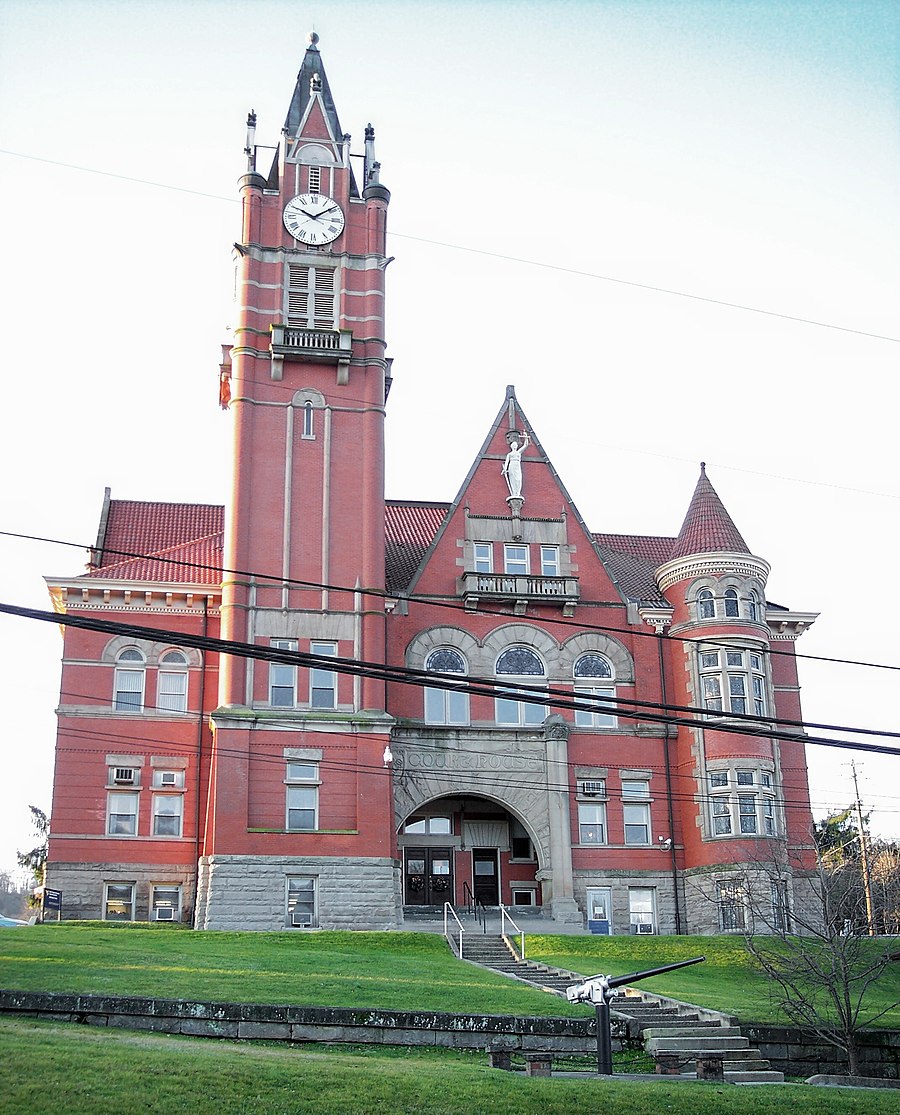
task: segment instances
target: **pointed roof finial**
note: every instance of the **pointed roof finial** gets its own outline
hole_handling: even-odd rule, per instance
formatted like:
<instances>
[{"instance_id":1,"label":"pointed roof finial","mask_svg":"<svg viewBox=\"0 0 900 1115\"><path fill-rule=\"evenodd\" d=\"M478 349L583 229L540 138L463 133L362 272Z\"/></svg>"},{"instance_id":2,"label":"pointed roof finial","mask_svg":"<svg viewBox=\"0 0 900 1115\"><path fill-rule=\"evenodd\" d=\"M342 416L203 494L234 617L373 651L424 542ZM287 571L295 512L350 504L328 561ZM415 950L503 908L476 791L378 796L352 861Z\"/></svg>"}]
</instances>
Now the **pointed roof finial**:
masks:
<instances>
[{"instance_id":1,"label":"pointed roof finial","mask_svg":"<svg viewBox=\"0 0 900 1115\"><path fill-rule=\"evenodd\" d=\"M308 34L308 49L313 50L318 50L319 37L318 33L313 30Z\"/></svg>"},{"instance_id":2,"label":"pointed roof finial","mask_svg":"<svg viewBox=\"0 0 900 1115\"><path fill-rule=\"evenodd\" d=\"M750 550L706 475L705 462L701 462L701 472L686 516L671 555L674 559L694 554L718 552L751 554Z\"/></svg>"}]
</instances>

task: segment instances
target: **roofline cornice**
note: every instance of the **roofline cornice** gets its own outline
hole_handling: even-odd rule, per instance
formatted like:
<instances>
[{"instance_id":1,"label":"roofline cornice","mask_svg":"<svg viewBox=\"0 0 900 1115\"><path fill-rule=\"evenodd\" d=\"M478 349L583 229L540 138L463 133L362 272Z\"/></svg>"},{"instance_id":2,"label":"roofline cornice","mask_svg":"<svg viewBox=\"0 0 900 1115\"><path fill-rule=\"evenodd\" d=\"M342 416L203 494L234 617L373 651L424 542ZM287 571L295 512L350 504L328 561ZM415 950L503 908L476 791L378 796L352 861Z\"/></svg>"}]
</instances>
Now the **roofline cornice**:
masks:
<instances>
[{"instance_id":1,"label":"roofline cornice","mask_svg":"<svg viewBox=\"0 0 900 1115\"><path fill-rule=\"evenodd\" d=\"M757 578L764 587L772 567L764 559L745 553L723 552L707 552L678 558L663 565L656 570L656 578L659 589L663 592L676 583L693 578L727 573Z\"/></svg>"}]
</instances>

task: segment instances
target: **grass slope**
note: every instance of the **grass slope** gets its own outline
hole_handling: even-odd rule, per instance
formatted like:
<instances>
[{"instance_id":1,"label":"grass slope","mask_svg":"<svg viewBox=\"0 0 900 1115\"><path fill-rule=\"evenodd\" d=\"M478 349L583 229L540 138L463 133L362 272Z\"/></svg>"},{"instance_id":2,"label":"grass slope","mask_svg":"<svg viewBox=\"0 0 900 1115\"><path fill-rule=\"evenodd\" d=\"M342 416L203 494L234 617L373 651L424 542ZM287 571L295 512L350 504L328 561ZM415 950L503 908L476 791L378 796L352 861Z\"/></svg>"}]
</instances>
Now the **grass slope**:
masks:
<instances>
[{"instance_id":1,"label":"grass slope","mask_svg":"<svg viewBox=\"0 0 900 1115\"><path fill-rule=\"evenodd\" d=\"M593 1011L455 959L440 936L427 933L367 933L363 932L269 933L192 932L170 928L114 927L98 923L64 923L3 931L0 935L0 987L19 990L88 992L224 1001L498 1014L584 1017ZM646 980L646 990L731 1013L746 1021L782 1022L772 1002L769 982L755 968L739 937L617 937L528 935L526 942L527 957L588 976L601 972L617 976L705 954L706 963ZM900 963L893 965L872 992L870 1005L878 1010L900 1001ZM876 1024L886 1028L900 1028L900 1009L895 1008Z\"/></svg>"},{"instance_id":2,"label":"grass slope","mask_svg":"<svg viewBox=\"0 0 900 1115\"><path fill-rule=\"evenodd\" d=\"M188 932L165 929L110 927L84 922L6 930L0 938L0 986L9 989L135 995L219 1001L499 1014L582 1017L593 1014L590 1007L576 1005L455 959L441 936L425 933L372 933L360 932L274 933Z\"/></svg>"},{"instance_id":3,"label":"grass slope","mask_svg":"<svg viewBox=\"0 0 900 1115\"><path fill-rule=\"evenodd\" d=\"M664 936L648 938L579 936L529 935L526 942L527 955L530 959L589 975L600 973L619 975L677 962L701 955L707 958L704 963L648 979L642 986L649 991L735 1015L745 1021L777 1023L785 1021L773 1003L771 983L756 967L739 937L704 937ZM900 965L899 961L890 966L877 984L870 988L862 1018L887 1010L886 1014L874 1024L879 1028L900 1029ZM882 951L884 943L872 942L872 950Z\"/></svg>"},{"instance_id":4,"label":"grass slope","mask_svg":"<svg viewBox=\"0 0 900 1115\"><path fill-rule=\"evenodd\" d=\"M262 1045L166 1037L0 1018L0 1105L5 1112L62 1111L69 1115L116 1115L123 1110L212 1115L349 1115L461 1115L571 1115L607 1111L622 1115L779 1115L790 1105L792 1115L897 1115L897 1093L813 1088L801 1085L740 1088L727 1085L529 1078L486 1068L485 1057L438 1052L337 1051L315 1047L285 1049Z\"/></svg>"}]
</instances>

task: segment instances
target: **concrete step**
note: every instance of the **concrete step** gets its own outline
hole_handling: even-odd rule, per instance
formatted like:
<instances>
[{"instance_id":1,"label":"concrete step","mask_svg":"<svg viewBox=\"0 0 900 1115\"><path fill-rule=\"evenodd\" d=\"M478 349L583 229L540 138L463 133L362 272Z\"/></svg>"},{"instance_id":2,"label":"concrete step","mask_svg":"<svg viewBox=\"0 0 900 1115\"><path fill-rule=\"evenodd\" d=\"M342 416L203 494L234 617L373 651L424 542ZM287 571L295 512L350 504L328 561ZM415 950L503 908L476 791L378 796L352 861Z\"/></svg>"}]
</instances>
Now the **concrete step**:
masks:
<instances>
[{"instance_id":1,"label":"concrete step","mask_svg":"<svg viewBox=\"0 0 900 1115\"><path fill-rule=\"evenodd\" d=\"M725 1081L736 1084L745 1084L784 1083L784 1076L782 1072L770 1069L766 1071L728 1072L724 1073Z\"/></svg>"},{"instance_id":2,"label":"concrete step","mask_svg":"<svg viewBox=\"0 0 900 1115\"><path fill-rule=\"evenodd\" d=\"M741 1036L735 1036L722 1038L705 1034L701 1037L697 1036L661 1036L651 1038L644 1043L648 1052L664 1052L713 1053L750 1048L749 1038Z\"/></svg>"},{"instance_id":3,"label":"concrete step","mask_svg":"<svg viewBox=\"0 0 900 1115\"><path fill-rule=\"evenodd\" d=\"M720 1026L713 1024L706 1026L693 1023L683 1026L679 1026L677 1035L669 1033L671 1028L669 1023L664 1023L657 1027L650 1027L644 1030L645 1040L661 1038L669 1036L682 1038L695 1037L701 1039L705 1048L706 1039L711 1036L717 1038L742 1037L741 1028L731 1026ZM700 1042L694 1042L695 1047L699 1046Z\"/></svg>"}]
</instances>

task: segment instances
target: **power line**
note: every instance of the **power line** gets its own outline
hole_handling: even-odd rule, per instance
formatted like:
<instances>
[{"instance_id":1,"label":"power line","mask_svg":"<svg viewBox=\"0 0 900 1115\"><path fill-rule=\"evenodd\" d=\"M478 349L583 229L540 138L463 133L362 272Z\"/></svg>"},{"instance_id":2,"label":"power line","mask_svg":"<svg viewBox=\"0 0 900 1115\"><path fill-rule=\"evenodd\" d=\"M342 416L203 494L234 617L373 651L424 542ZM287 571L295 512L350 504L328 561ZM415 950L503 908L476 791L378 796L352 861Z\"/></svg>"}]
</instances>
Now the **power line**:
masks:
<instances>
[{"instance_id":1,"label":"power line","mask_svg":"<svg viewBox=\"0 0 900 1115\"><path fill-rule=\"evenodd\" d=\"M466 612L466 605L455 599L370 588L359 588L300 579L256 571L227 568L221 566L189 561L182 558L168 558L160 554L150 554L102 547L102 553L132 560L151 560L165 565L216 573L220 579L224 575L253 578L287 586L373 597L384 600L401 600L407 604L421 604L453 611ZM632 637L697 646L713 646L722 648L762 650L757 644L749 642L744 646L731 641L720 641L713 637L694 638L669 634L665 635L641 629L631 629L626 633ZM900 672L900 665L806 654L794 650L785 652L769 645L764 651L771 657L782 656L794 660L812 661ZM596 631L622 637L625 633L621 628L559 617L546 621L557 627L570 627L578 631ZM97 550L96 545L0 530L0 537L39 542L90 551ZM480 603L478 614L509 618L511 613Z\"/></svg>"},{"instance_id":2,"label":"power line","mask_svg":"<svg viewBox=\"0 0 900 1115\"><path fill-rule=\"evenodd\" d=\"M511 684L463 675L442 674L330 656L322 656L233 641L105 620L84 615L48 612L0 603L0 612L26 618L109 634L123 634L141 640L152 639L238 657L292 665L301 665L372 678L379 681L463 691L473 694L569 710L610 711L610 701L575 696L559 690L552 692L522 683ZM613 711L626 718L657 723L710 729L728 734L751 735L768 739L893 755L900 755L900 749L890 746L811 736L805 733L768 730L756 716L731 714L727 720L711 719L708 709L691 709L700 719L669 715L642 709L633 713L615 701ZM826 730L855 730L826 725Z\"/></svg>"},{"instance_id":3,"label":"power line","mask_svg":"<svg viewBox=\"0 0 900 1115\"><path fill-rule=\"evenodd\" d=\"M900 338L776 311L646 283L593 272L459 244L390 231L388 236L481 256L614 284L712 305L865 337L899 343ZM177 186L167 183L135 177L77 164L73 164L8 149L0 149L0 154L137 184L239 205L240 199Z\"/></svg>"}]
</instances>

